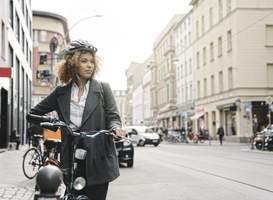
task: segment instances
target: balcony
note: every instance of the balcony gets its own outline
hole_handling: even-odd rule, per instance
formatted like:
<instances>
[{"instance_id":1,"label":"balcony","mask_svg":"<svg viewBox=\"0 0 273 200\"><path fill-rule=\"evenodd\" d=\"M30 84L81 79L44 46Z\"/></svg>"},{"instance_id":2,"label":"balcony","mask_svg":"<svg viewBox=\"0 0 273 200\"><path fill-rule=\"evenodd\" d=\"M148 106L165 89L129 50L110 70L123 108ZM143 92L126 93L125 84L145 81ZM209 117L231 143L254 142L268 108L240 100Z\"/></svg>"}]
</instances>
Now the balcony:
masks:
<instances>
[{"instance_id":1,"label":"balcony","mask_svg":"<svg viewBox=\"0 0 273 200\"><path fill-rule=\"evenodd\" d=\"M171 52L174 53L175 51L175 47L173 45L169 45L164 53L164 56L167 56L169 52L170 54Z\"/></svg>"}]
</instances>

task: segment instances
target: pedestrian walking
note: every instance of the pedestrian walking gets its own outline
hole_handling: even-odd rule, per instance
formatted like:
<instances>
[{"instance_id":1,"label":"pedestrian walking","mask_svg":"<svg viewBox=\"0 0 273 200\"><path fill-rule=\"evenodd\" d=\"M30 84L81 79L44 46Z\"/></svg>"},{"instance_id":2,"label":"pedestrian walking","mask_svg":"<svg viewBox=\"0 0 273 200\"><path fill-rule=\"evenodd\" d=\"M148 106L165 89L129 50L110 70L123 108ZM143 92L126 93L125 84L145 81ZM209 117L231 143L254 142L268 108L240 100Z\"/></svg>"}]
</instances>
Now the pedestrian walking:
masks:
<instances>
[{"instance_id":1,"label":"pedestrian walking","mask_svg":"<svg viewBox=\"0 0 273 200\"><path fill-rule=\"evenodd\" d=\"M114 130L117 136L125 136L126 131L121 129L122 125L115 99L109 84L95 80L95 76L99 74L101 58L97 54L97 48L85 40L74 40L67 45L64 50L64 60L57 63L54 67L56 69L59 80L62 85L58 87L30 111L29 114L44 115L56 109L59 119L69 125L73 132L86 132L104 130ZM77 168L79 173L87 180L87 185L84 190L76 193L85 195L91 200L102 200L106 199L109 182L113 181L120 175L118 161L114 141L105 135L99 135L101 136L94 140L83 139L79 144L79 148L83 148L89 152L85 160L78 164ZM69 138L63 129L60 134L62 139L61 146L61 159L62 167L69 168L69 152L71 147Z\"/></svg>"},{"instance_id":2,"label":"pedestrian walking","mask_svg":"<svg viewBox=\"0 0 273 200\"><path fill-rule=\"evenodd\" d=\"M164 138L164 136L163 129L160 127L159 126L157 133L158 133L160 137L160 141L162 142Z\"/></svg>"},{"instance_id":3,"label":"pedestrian walking","mask_svg":"<svg viewBox=\"0 0 273 200\"><path fill-rule=\"evenodd\" d=\"M219 135L220 145L222 145L222 139L224 135L224 130L221 124L220 127L218 129L217 134Z\"/></svg>"},{"instance_id":4,"label":"pedestrian walking","mask_svg":"<svg viewBox=\"0 0 273 200\"><path fill-rule=\"evenodd\" d=\"M16 150L19 150L19 146L21 142L20 141L18 131L15 129L12 133L10 137L10 141L13 142L17 143L16 144Z\"/></svg>"}]
</instances>

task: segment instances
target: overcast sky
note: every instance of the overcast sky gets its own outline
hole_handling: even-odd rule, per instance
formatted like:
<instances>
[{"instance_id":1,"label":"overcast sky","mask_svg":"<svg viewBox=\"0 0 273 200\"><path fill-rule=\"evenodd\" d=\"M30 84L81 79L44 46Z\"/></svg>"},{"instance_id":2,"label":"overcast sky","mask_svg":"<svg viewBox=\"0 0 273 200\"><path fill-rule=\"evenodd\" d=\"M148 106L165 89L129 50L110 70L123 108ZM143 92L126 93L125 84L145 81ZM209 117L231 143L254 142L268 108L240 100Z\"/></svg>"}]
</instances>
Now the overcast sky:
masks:
<instances>
[{"instance_id":1,"label":"overcast sky","mask_svg":"<svg viewBox=\"0 0 273 200\"><path fill-rule=\"evenodd\" d=\"M126 80L125 71L129 66L132 61L142 63L152 54L153 43L174 15L175 14L185 14L193 8L187 4L192 0L102 0L40 0L31 0L32 10L38 10L52 12L60 15L64 17L68 20L68 24L69 30L75 23L79 22L70 32L70 37L72 40L77 39L84 39L88 41L98 48L98 55L104 58L100 74L97 79L101 81L109 82L113 90L126 90ZM103 15L103 17L94 18L90 18L80 22L81 19L96 15Z\"/></svg>"}]
</instances>

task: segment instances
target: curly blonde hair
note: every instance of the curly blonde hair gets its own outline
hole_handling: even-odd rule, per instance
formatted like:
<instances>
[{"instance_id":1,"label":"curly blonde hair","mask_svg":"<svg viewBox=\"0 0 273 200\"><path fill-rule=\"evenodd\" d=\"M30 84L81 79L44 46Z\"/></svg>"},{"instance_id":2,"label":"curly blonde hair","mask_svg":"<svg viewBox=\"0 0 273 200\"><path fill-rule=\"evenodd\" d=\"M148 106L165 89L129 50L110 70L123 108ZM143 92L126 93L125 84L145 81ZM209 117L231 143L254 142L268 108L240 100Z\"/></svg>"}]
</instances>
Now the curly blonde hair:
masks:
<instances>
[{"instance_id":1,"label":"curly blonde hair","mask_svg":"<svg viewBox=\"0 0 273 200\"><path fill-rule=\"evenodd\" d=\"M54 67L55 74L59 79L62 85L67 84L69 84L71 81L76 82L78 79L76 75L77 72L78 74L80 61L81 56L87 52L91 53L94 59L94 63L95 67L94 68L93 73L90 79L94 79L96 75L98 75L99 74L102 60L102 58L98 56L95 52L89 51L79 50L72 54L66 55L64 60L61 61L57 63Z\"/></svg>"}]
</instances>

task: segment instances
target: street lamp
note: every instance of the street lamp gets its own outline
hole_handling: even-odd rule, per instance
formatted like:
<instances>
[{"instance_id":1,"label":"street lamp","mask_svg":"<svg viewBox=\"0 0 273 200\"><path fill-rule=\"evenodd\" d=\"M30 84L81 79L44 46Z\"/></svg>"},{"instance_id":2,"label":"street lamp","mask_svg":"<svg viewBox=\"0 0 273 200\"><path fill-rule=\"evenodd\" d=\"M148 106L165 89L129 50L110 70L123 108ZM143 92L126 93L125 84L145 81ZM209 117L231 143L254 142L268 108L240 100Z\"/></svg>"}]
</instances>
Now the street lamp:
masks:
<instances>
[{"instance_id":1,"label":"street lamp","mask_svg":"<svg viewBox=\"0 0 273 200\"><path fill-rule=\"evenodd\" d=\"M59 55L60 55L63 44L68 34L73 27L82 21L83 21L90 18L98 17L102 17L102 15L92 15L94 16L90 16L82 19L75 23L66 33L64 38L63 38L59 53Z\"/></svg>"}]
</instances>

